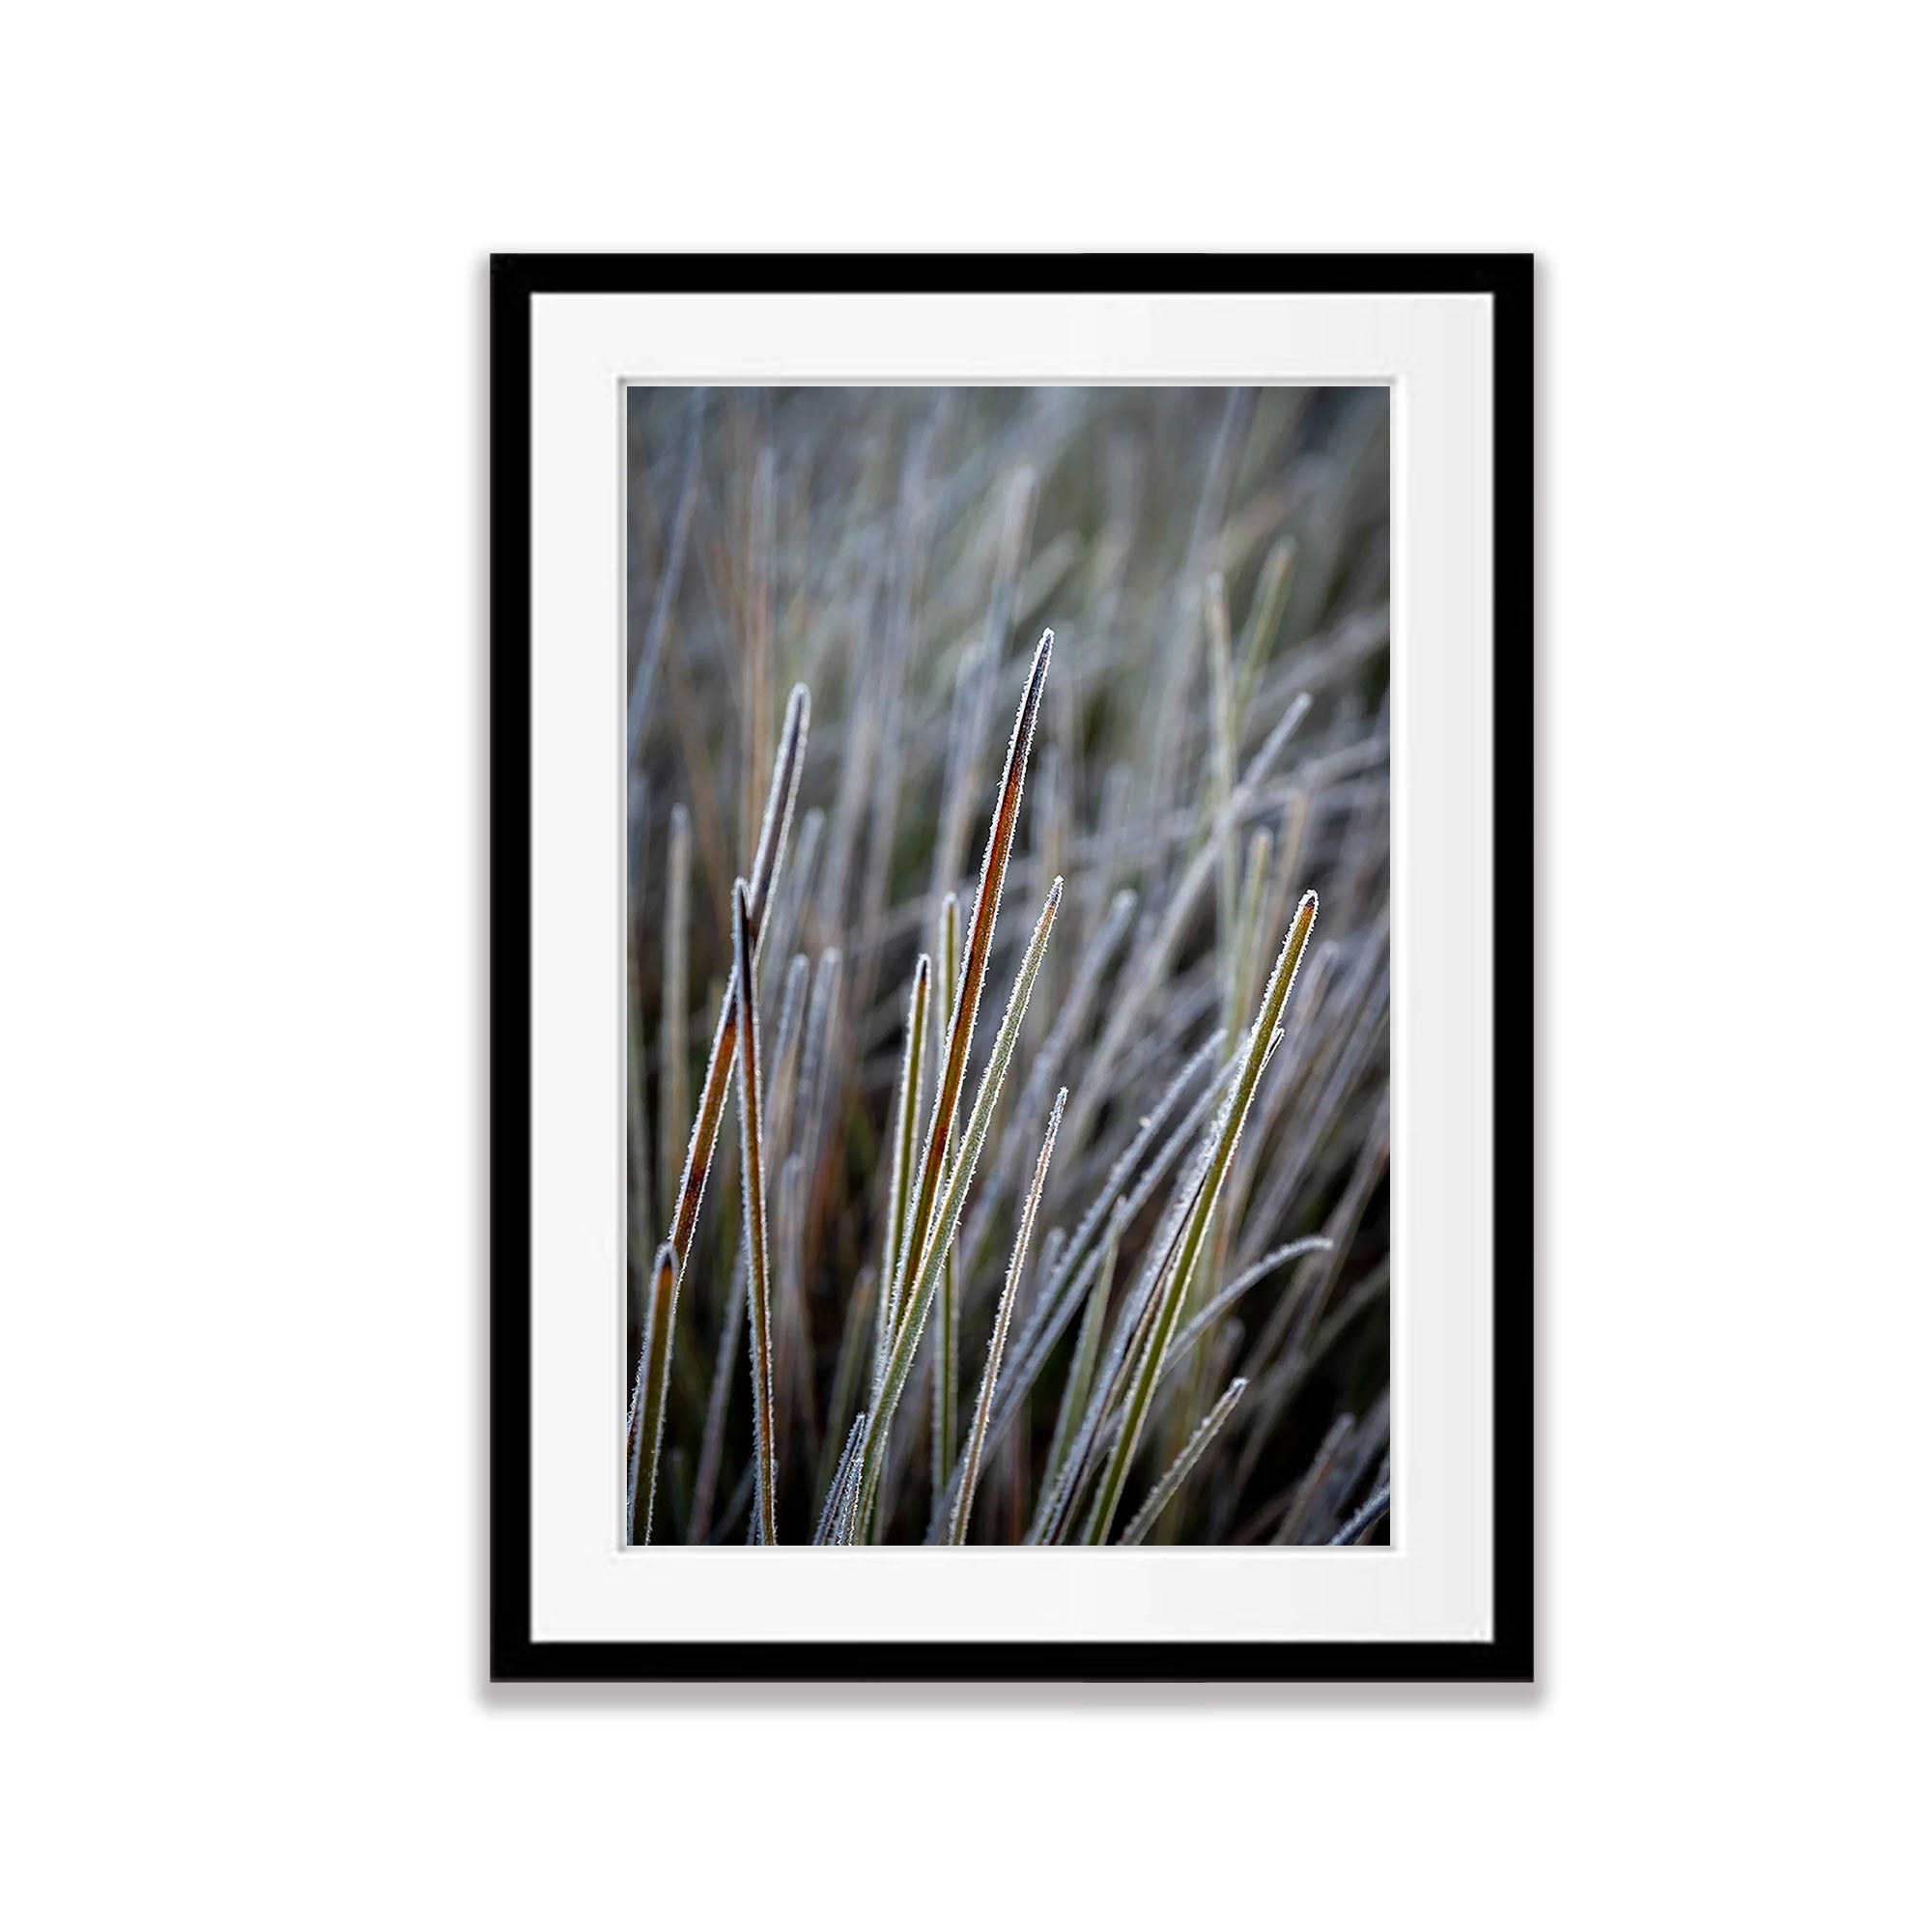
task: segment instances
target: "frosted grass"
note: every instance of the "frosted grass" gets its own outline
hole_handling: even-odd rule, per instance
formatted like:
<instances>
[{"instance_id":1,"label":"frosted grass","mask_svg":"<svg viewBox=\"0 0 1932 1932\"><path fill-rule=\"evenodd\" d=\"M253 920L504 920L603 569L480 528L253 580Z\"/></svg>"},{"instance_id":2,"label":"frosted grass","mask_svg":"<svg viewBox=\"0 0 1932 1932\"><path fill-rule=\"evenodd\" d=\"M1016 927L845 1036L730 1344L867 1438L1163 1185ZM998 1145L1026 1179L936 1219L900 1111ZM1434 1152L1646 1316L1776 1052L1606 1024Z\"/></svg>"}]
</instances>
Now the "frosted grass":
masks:
<instances>
[{"instance_id":1,"label":"frosted grass","mask_svg":"<svg viewBox=\"0 0 1932 1932\"><path fill-rule=\"evenodd\" d=\"M1381 1486L1386 1438L1387 1172L1379 1112L1388 1078L1387 398L1382 393L824 390L630 393L634 441L648 419L648 480L633 490L626 962L629 1404L624 1406L623 1512L637 1541L942 1542L1063 1541L1091 1532L1124 1454L1108 1538L1264 1541L1291 1521L1311 1450L1345 1413L1362 1418L1304 1506L1295 1540L1326 1544ZM1217 1182L1207 1183L1253 1035L1229 1051L1210 1037L1254 1012L1297 895L1320 889L1322 919ZM1062 876L1057 936L1040 956L966 1183L953 1190L996 1039L976 1019L990 988L1011 1009L1030 942L996 916L1015 894L1034 907ZM747 1170L732 876L746 883L759 1149ZM748 1193L764 1216L768 1331L758 1347ZM1051 1163L1029 1191L1050 1107L1065 1088ZM887 1419L881 1402L902 1344L912 1355ZM1194 1437L1235 1381L1245 1388L1201 1443ZM961 872L974 829L985 839L977 879ZM773 1378L760 1443L758 1360ZM990 719L1014 723L1002 764Z\"/></svg>"}]
</instances>

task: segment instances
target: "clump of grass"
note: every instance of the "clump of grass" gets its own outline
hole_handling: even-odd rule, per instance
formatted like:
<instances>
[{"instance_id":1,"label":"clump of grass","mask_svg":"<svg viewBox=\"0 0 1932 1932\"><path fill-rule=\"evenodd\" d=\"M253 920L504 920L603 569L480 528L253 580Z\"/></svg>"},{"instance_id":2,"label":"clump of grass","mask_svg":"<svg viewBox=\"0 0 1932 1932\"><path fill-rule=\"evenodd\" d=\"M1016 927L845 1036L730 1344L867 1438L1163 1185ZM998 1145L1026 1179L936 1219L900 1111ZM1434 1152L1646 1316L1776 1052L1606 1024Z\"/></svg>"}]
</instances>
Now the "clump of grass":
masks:
<instances>
[{"instance_id":1,"label":"clump of grass","mask_svg":"<svg viewBox=\"0 0 1932 1932\"><path fill-rule=\"evenodd\" d=\"M631 1094L632 1397L624 1439L631 1539L779 1542L1349 1541L1387 1535L1387 413L1380 392L816 391L771 396L633 393ZM699 1000L718 1013L695 1097L689 1082ZM1039 908L1030 934L999 929L1009 887ZM986 744L1004 691L1014 721L1003 764ZM977 881L960 875L973 827L985 827ZM990 1042L977 1025L988 990L1005 994ZM957 1363L984 1360L964 1418ZM774 746L770 694L796 680ZM1008 654L1029 618L1039 632L1030 659ZM770 934L783 972L758 969Z\"/></svg>"}]
</instances>

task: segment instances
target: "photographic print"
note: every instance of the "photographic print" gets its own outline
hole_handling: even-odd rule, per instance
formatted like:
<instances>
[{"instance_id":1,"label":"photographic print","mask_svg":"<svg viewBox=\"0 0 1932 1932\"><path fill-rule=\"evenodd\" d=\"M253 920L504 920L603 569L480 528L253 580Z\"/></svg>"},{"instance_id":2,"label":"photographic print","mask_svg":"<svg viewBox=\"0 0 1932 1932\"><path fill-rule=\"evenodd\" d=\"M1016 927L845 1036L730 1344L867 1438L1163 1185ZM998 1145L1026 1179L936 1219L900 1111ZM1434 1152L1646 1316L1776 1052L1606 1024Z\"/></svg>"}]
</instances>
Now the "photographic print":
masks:
<instances>
[{"instance_id":1,"label":"photographic print","mask_svg":"<svg viewBox=\"0 0 1932 1932\"><path fill-rule=\"evenodd\" d=\"M499 256L493 265L493 1255L491 1392L493 1676L523 1678L1523 1678L1530 1657L1529 264L1516 257L772 258Z\"/></svg>"},{"instance_id":2,"label":"photographic print","mask_svg":"<svg viewBox=\"0 0 1932 1932\"><path fill-rule=\"evenodd\" d=\"M627 389L628 1182L626 1532L634 1544L1321 1546L1385 1542L1392 1512L1389 1449L1389 399L1386 387L633 387Z\"/></svg>"}]
</instances>

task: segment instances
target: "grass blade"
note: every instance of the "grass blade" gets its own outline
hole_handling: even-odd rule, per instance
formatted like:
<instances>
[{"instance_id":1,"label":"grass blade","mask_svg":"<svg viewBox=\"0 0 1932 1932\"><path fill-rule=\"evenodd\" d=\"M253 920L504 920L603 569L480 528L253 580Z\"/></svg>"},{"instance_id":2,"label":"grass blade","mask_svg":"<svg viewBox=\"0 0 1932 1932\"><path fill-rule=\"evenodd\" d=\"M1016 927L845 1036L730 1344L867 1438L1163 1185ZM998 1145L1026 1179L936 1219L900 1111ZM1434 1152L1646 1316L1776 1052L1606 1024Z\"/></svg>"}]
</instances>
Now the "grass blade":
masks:
<instances>
[{"instance_id":1,"label":"grass blade","mask_svg":"<svg viewBox=\"0 0 1932 1932\"><path fill-rule=\"evenodd\" d=\"M690 1118L690 1020L689 955L691 860L691 825L689 812L681 804L672 810L668 878L660 1053L660 1181L664 1196L662 1210L667 1224L674 1211L672 1193L678 1169L676 1139Z\"/></svg>"},{"instance_id":2,"label":"grass blade","mask_svg":"<svg viewBox=\"0 0 1932 1932\"><path fill-rule=\"evenodd\" d=\"M868 1264L860 1269L848 1298L832 1387L825 1419L826 1434L815 1487L823 1491L832 1480L833 1471L825 1464L837 1440L837 1428L857 1394L868 1331L873 1323L877 1298L877 1270Z\"/></svg>"},{"instance_id":3,"label":"grass blade","mask_svg":"<svg viewBox=\"0 0 1932 1932\"><path fill-rule=\"evenodd\" d=\"M933 1211L960 1098L1005 878L1017 826L1026 762L1032 746L1054 637L1048 628L1039 640L1016 718L986 843L957 994L951 1012L946 1054L928 1126L914 1207L896 1269L907 1282L918 1274L932 1233ZM1051 902L1057 908L1061 886L1056 880Z\"/></svg>"},{"instance_id":4,"label":"grass blade","mask_svg":"<svg viewBox=\"0 0 1932 1932\"><path fill-rule=\"evenodd\" d=\"M1041 1500L1033 1540L1042 1543L1062 1542L1093 1470L1096 1443L1123 1377L1144 1349L1160 1286L1179 1250L1192 1211L1206 1182L1208 1163L1204 1155L1187 1180L1177 1189L1150 1248L1151 1256L1132 1295L1122 1308L1115 1337L1088 1403L1087 1410L1057 1491Z\"/></svg>"},{"instance_id":5,"label":"grass blade","mask_svg":"<svg viewBox=\"0 0 1932 1932\"><path fill-rule=\"evenodd\" d=\"M1139 952L1125 984L1120 989L1106 1028L1083 1077L1083 1092L1065 1127L1070 1148L1078 1151L1105 1093L1114 1065L1141 1028L1147 1003L1159 991L1210 871L1217 866L1222 842L1228 838L1289 739L1310 708L1311 699L1304 692L1293 701L1254 757L1171 897L1153 940Z\"/></svg>"},{"instance_id":6,"label":"grass blade","mask_svg":"<svg viewBox=\"0 0 1932 1932\"><path fill-rule=\"evenodd\" d=\"M924 1052L931 1008L931 960L923 952L916 962L909 1002L895 1122L887 1223L887 1236L874 1359L873 1386L875 1393L883 1376L896 1317L898 1280L896 1264L908 1217L912 1161Z\"/></svg>"},{"instance_id":7,"label":"grass blade","mask_svg":"<svg viewBox=\"0 0 1932 1932\"><path fill-rule=\"evenodd\" d=\"M688 1541L700 1544L707 1541L733 1380L732 1371L742 1332L747 1303L742 1282L745 1255L741 1233L727 1274L722 1330L707 1405L705 1426L693 1491L692 1526ZM801 953L791 959L780 1010L780 1022L765 1093L766 1140L775 1144L782 1139L796 1089L800 1035L810 965Z\"/></svg>"},{"instance_id":8,"label":"grass blade","mask_svg":"<svg viewBox=\"0 0 1932 1932\"><path fill-rule=\"evenodd\" d=\"M674 1255L668 1242L660 1248L653 1266L652 1285L638 1373L639 1422L632 1449L627 1493L627 1536L632 1543L649 1544L675 1326L678 1280ZM639 1524L638 1511L640 1492L643 1499L643 1515Z\"/></svg>"},{"instance_id":9,"label":"grass blade","mask_svg":"<svg viewBox=\"0 0 1932 1932\"><path fill-rule=\"evenodd\" d=\"M807 1178L815 1173L833 1055L834 1036L838 1020L838 996L843 955L836 947L821 952L812 983L805 1038L805 1058L800 1090L795 1150L805 1156Z\"/></svg>"},{"instance_id":10,"label":"grass blade","mask_svg":"<svg viewBox=\"0 0 1932 1932\"><path fill-rule=\"evenodd\" d=\"M1327 1482L1355 1423L1354 1414L1345 1411L1332 1422L1307 1469L1291 1492L1286 1512L1269 1540L1272 1547L1292 1546L1299 1541L1299 1535L1317 1498Z\"/></svg>"},{"instance_id":11,"label":"grass blade","mask_svg":"<svg viewBox=\"0 0 1932 1932\"><path fill-rule=\"evenodd\" d=\"M865 1417L862 1413L854 1422L845 1440L844 1447L826 1493L812 1542L814 1546L824 1546L839 1516L850 1470L864 1428Z\"/></svg>"},{"instance_id":12,"label":"grass blade","mask_svg":"<svg viewBox=\"0 0 1932 1932\"><path fill-rule=\"evenodd\" d=\"M1156 1315L1127 1398L1121 1435L1099 1486L1087 1541L1104 1544L1144 1427L1154 1386L1185 1296L1226 1173L1268 1055L1279 1039L1279 1024L1317 914L1318 900L1312 892L1305 894L1287 936L1242 1058L1242 1069L1225 1109L1224 1120L1163 1291L1155 1291Z\"/></svg>"},{"instance_id":13,"label":"grass blade","mask_svg":"<svg viewBox=\"0 0 1932 1932\"><path fill-rule=\"evenodd\" d=\"M643 1037L645 1031L636 945L627 945L627 978L630 1003L626 1030L628 1194L626 1269L627 1280L641 1256L649 1251L653 1238L654 1189L651 1168L649 1117L645 1097ZM639 1404L636 1389L626 1419L626 1462L634 1445ZM649 1319L649 1280L640 1277L639 1286L644 1321Z\"/></svg>"},{"instance_id":14,"label":"grass blade","mask_svg":"<svg viewBox=\"0 0 1932 1932\"><path fill-rule=\"evenodd\" d=\"M810 970L806 956L797 953L790 962L781 998L777 1039L769 1057L764 1085L764 1133L768 1148L782 1149L787 1145L798 1092L801 1052L801 1025L805 1012L805 995Z\"/></svg>"},{"instance_id":15,"label":"grass blade","mask_svg":"<svg viewBox=\"0 0 1932 1932\"><path fill-rule=\"evenodd\" d=\"M849 1547L853 1541L861 1462L860 1451L866 1439L867 1414L862 1412L855 1420L851 1434L852 1454L846 1461L837 1486L837 1505L829 1541L835 1545Z\"/></svg>"},{"instance_id":16,"label":"grass blade","mask_svg":"<svg viewBox=\"0 0 1932 1932\"><path fill-rule=\"evenodd\" d=\"M794 1152L784 1159L779 1179L772 1267L774 1289L775 1358L786 1360L791 1374L776 1376L776 1439L781 1442L793 1442L793 1419L803 1417L804 1437L803 1452L808 1462L815 1455L818 1434L813 1382L810 1372L811 1355L809 1317L804 1298L803 1263L805 1198L805 1156Z\"/></svg>"},{"instance_id":17,"label":"grass blade","mask_svg":"<svg viewBox=\"0 0 1932 1932\"><path fill-rule=\"evenodd\" d=\"M1018 1285L1055 1140L1066 1099L1066 1088L1059 1090L1017 1226L1011 1257L996 1316L978 1400L972 1435L966 1452L963 1481L952 1516L948 1540L953 1546L963 1545L985 1443L1000 1363L1009 1326ZM942 1464L934 1488L939 1489L947 1464Z\"/></svg>"},{"instance_id":18,"label":"grass blade","mask_svg":"<svg viewBox=\"0 0 1932 1932\"><path fill-rule=\"evenodd\" d=\"M687 1538L688 1543L699 1546L709 1541L731 1390L737 1378L733 1373L743 1327L747 1298L743 1291L744 1258L741 1246L730 1271L724 1319L707 1405L705 1425L693 1490L692 1517Z\"/></svg>"},{"instance_id":19,"label":"grass blade","mask_svg":"<svg viewBox=\"0 0 1932 1932\"><path fill-rule=\"evenodd\" d=\"M1236 906L1235 939L1236 953L1232 1004L1224 1015L1224 1024L1232 1029L1240 1013L1248 1009L1253 996L1264 929L1263 921L1273 843L1272 834L1264 826L1251 833Z\"/></svg>"},{"instance_id":20,"label":"grass blade","mask_svg":"<svg viewBox=\"0 0 1932 1932\"><path fill-rule=\"evenodd\" d=\"M751 849L754 831L761 823L765 800L760 789L771 749L773 679L773 598L775 568L774 488L775 452L768 442L761 447L754 468L751 496L748 554L750 566L745 626L742 783L740 821L740 851Z\"/></svg>"},{"instance_id":21,"label":"grass blade","mask_svg":"<svg viewBox=\"0 0 1932 1932\"><path fill-rule=\"evenodd\" d=\"M783 886L774 892L767 925L759 932L759 955L770 950L778 959L788 959L797 952L825 823L825 812L815 808L806 813L788 852Z\"/></svg>"},{"instance_id":22,"label":"grass blade","mask_svg":"<svg viewBox=\"0 0 1932 1932\"><path fill-rule=\"evenodd\" d=\"M1289 1261L1330 1249L1333 1244L1326 1236L1306 1236L1274 1250L1215 1294L1177 1336L1170 1349L1169 1359L1162 1372L1164 1376L1184 1359L1195 1345L1242 1294Z\"/></svg>"},{"instance_id":23,"label":"grass blade","mask_svg":"<svg viewBox=\"0 0 1932 1932\"><path fill-rule=\"evenodd\" d=\"M1194 1431L1188 1440L1122 1534L1119 1547L1138 1546L1166 1504L1170 1501L1249 1385L1245 1378L1236 1378Z\"/></svg>"},{"instance_id":24,"label":"grass blade","mask_svg":"<svg viewBox=\"0 0 1932 1932\"><path fill-rule=\"evenodd\" d=\"M1167 808L1177 774L1181 728L1187 714L1186 696L1192 684L1199 619L1198 585L1215 558L1258 392L1250 387L1232 387L1227 394L1188 547L1188 572L1177 598L1170 632L1179 642L1167 653L1167 674L1156 697L1149 801L1156 811Z\"/></svg>"},{"instance_id":25,"label":"grass blade","mask_svg":"<svg viewBox=\"0 0 1932 1932\"><path fill-rule=\"evenodd\" d=\"M1103 1252L1098 1277L1087 1301L1041 1479L1041 1493L1050 1493L1059 1479L1075 1427L1089 1397L1117 1268L1122 1226L1117 1218Z\"/></svg>"},{"instance_id":26,"label":"grass blade","mask_svg":"<svg viewBox=\"0 0 1932 1932\"><path fill-rule=\"evenodd\" d=\"M1197 1346L1242 1294L1287 1262L1331 1250L1335 1244L1326 1235L1303 1237L1277 1249L1216 1294L1171 1343L1155 1380L1157 1389L1189 1358ZM1104 1453L1117 1440L1122 1417L1117 1412L1096 1437L1099 1450ZM1272 1413L1280 1412L1278 1395L1270 1397L1268 1381L1263 1380L1256 1400L1273 1402ZM1373 1293L1347 1310L1350 1319L1373 1296ZM1312 1350L1293 1359L1304 1367L1315 1358ZM1317 1347L1324 1347L1334 1336L1325 1333ZM1373 1280L1363 1286L1373 1291L1379 1285ZM1287 1298L1293 1299L1295 1290L1292 1284Z\"/></svg>"},{"instance_id":27,"label":"grass blade","mask_svg":"<svg viewBox=\"0 0 1932 1932\"><path fill-rule=\"evenodd\" d=\"M958 1261L955 1243L947 1250L936 1307L932 1369L931 1470L934 1520L938 1517L942 1491L952 1463L957 1433ZM942 909L939 987L941 1009L950 1011L956 996L959 963L959 925L957 894L948 893ZM942 1163L951 1157L950 1144L942 1150Z\"/></svg>"},{"instance_id":28,"label":"grass blade","mask_svg":"<svg viewBox=\"0 0 1932 1932\"><path fill-rule=\"evenodd\" d=\"M736 1060L739 1076L740 1151L753 1384L754 1453L757 1469L756 1520L763 1544L777 1543L776 1484L770 1277L767 1252L753 947L747 883L740 877L733 888L734 975L739 1017Z\"/></svg>"},{"instance_id":29,"label":"grass blade","mask_svg":"<svg viewBox=\"0 0 1932 1932\"><path fill-rule=\"evenodd\" d=\"M724 990L705 1080L686 1153L670 1237L681 1272L685 1266L714 1152L739 1030L739 976L734 962L732 978ZM800 684L791 693L747 899L746 914L752 936L747 957L755 961L771 889L781 863L802 766L810 714L810 693Z\"/></svg>"},{"instance_id":30,"label":"grass blade","mask_svg":"<svg viewBox=\"0 0 1932 1932\"><path fill-rule=\"evenodd\" d=\"M1279 539L1271 548L1264 563L1241 643L1236 682L1236 711L1244 711L1251 698L1263 665L1277 629L1291 584L1297 549L1292 536Z\"/></svg>"},{"instance_id":31,"label":"grass blade","mask_svg":"<svg viewBox=\"0 0 1932 1932\"><path fill-rule=\"evenodd\" d=\"M1208 578L1205 593L1210 671L1211 724L1208 799L1210 823L1218 823L1235 791L1236 721L1225 581L1218 571ZM1238 889L1239 856L1231 834L1218 839L1217 947L1223 985L1223 1024L1232 1028L1240 1009L1236 1004L1239 973Z\"/></svg>"},{"instance_id":32,"label":"grass blade","mask_svg":"<svg viewBox=\"0 0 1932 1932\"><path fill-rule=\"evenodd\" d=\"M1389 1511L1391 1496L1390 1485L1384 1483L1350 1519L1329 1540L1331 1547L1360 1544Z\"/></svg>"},{"instance_id":33,"label":"grass blade","mask_svg":"<svg viewBox=\"0 0 1932 1932\"><path fill-rule=\"evenodd\" d=\"M1116 895L1103 926L1089 945L1068 992L1059 1008L1044 1045L1034 1062L989 1170L987 1181L977 1200L961 1244L970 1275L975 1269L989 1234L993 1215L1003 1203L1017 1173L1022 1141L1033 1136L1047 1097L1087 1018L1103 977L1129 927L1139 897L1131 890Z\"/></svg>"}]
</instances>

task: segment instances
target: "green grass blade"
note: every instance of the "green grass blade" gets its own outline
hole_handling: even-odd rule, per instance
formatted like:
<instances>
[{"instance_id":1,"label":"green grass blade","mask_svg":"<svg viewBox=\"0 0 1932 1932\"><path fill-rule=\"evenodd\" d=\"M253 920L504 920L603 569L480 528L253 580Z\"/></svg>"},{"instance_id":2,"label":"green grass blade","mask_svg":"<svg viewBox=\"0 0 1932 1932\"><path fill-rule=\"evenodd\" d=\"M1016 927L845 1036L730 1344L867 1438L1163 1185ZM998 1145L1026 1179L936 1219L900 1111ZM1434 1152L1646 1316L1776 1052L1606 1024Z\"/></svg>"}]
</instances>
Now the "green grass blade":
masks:
<instances>
[{"instance_id":1,"label":"green grass blade","mask_svg":"<svg viewBox=\"0 0 1932 1932\"><path fill-rule=\"evenodd\" d=\"M1269 870L1273 845L1272 834L1264 826L1251 833L1237 901L1235 929L1235 963L1233 1003L1224 1015L1224 1024L1232 1030L1239 1013L1248 1010L1254 995L1262 939L1264 903L1268 895Z\"/></svg>"},{"instance_id":2,"label":"green grass blade","mask_svg":"<svg viewBox=\"0 0 1932 1932\"><path fill-rule=\"evenodd\" d=\"M1236 680L1236 707L1245 712L1278 626L1292 582L1296 553L1295 541L1291 537L1275 542L1264 560L1242 639Z\"/></svg>"},{"instance_id":3,"label":"green grass blade","mask_svg":"<svg viewBox=\"0 0 1932 1932\"><path fill-rule=\"evenodd\" d=\"M1312 891L1303 897L1287 936L1242 1058L1242 1070L1230 1096L1223 1122L1173 1264L1156 1294L1153 1323L1125 1401L1122 1430L1100 1484L1089 1528L1088 1541L1105 1543L1144 1426L1154 1386L1200 1255L1220 1189L1267 1059L1280 1036L1280 1022L1319 908Z\"/></svg>"}]
</instances>

